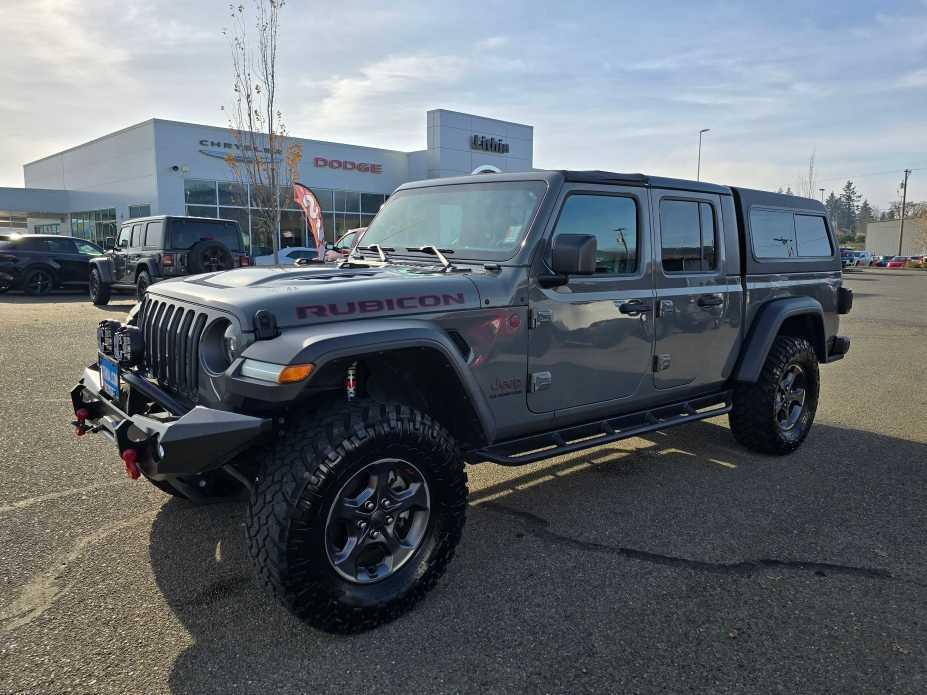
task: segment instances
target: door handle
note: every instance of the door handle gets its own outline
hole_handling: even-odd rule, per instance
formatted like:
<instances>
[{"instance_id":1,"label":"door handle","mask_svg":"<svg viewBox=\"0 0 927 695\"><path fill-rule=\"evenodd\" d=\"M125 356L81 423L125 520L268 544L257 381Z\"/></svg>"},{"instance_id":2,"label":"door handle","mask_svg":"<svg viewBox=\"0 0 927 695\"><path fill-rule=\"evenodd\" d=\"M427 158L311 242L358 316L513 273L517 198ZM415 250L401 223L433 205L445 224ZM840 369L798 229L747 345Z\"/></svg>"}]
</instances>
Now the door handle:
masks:
<instances>
[{"instance_id":1,"label":"door handle","mask_svg":"<svg viewBox=\"0 0 927 695\"><path fill-rule=\"evenodd\" d=\"M642 313L646 313L651 311L652 307L650 304L638 299L633 299L625 301L620 301L616 302L620 313L625 315L636 316Z\"/></svg>"},{"instance_id":2,"label":"door handle","mask_svg":"<svg viewBox=\"0 0 927 695\"><path fill-rule=\"evenodd\" d=\"M698 306L705 308L719 306L724 303L724 297L720 294L707 294L699 297L697 301Z\"/></svg>"}]
</instances>

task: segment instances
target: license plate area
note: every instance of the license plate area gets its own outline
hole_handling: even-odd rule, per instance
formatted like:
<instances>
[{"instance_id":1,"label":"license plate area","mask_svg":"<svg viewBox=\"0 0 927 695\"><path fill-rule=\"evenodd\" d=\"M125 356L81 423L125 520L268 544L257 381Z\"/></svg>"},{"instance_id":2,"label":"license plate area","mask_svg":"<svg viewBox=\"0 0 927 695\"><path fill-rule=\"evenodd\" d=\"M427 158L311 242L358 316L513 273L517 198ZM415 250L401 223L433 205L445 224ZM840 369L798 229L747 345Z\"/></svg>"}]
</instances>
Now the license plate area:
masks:
<instances>
[{"instance_id":1,"label":"license plate area","mask_svg":"<svg viewBox=\"0 0 927 695\"><path fill-rule=\"evenodd\" d=\"M99 366L101 377L101 385L104 392L116 401L120 400L121 396L121 386L119 374L119 366L117 362L106 355L99 354Z\"/></svg>"}]
</instances>

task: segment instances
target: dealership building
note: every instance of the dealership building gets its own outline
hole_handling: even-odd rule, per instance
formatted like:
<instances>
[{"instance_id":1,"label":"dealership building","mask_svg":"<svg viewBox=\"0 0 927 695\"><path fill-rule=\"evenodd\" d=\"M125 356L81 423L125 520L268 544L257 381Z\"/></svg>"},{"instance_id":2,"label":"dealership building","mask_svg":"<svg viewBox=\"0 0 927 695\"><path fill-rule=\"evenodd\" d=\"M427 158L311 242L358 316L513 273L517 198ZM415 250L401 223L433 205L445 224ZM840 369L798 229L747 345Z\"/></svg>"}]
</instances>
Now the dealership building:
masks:
<instances>
[{"instance_id":1,"label":"dealership building","mask_svg":"<svg viewBox=\"0 0 927 695\"><path fill-rule=\"evenodd\" d=\"M260 228L252 211L256 192L237 182L229 157L248 158L230 129L157 119L152 119L24 165L24 188L0 188L0 232L47 233L70 235L102 243L125 219L160 214L218 217L237 220L254 253L272 246L270 232ZM297 180L313 189L323 208L327 240L334 240L342 231L367 225L389 194L403 183L414 180L462 175L485 171L525 171L533 168L533 126L440 109L426 113L426 149L408 152L291 137L302 151ZM303 246L307 241L306 221L289 188L280 192L290 208L281 215L282 244Z\"/></svg>"}]
</instances>

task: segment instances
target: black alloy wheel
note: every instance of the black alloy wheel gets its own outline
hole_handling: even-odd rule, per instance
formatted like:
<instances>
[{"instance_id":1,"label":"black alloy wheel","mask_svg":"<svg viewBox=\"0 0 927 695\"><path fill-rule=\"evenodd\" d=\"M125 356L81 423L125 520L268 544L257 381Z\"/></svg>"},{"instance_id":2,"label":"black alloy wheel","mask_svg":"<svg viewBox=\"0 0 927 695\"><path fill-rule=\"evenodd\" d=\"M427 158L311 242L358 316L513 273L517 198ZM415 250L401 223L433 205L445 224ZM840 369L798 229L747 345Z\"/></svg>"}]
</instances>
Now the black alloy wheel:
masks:
<instances>
[{"instance_id":1,"label":"black alloy wheel","mask_svg":"<svg viewBox=\"0 0 927 695\"><path fill-rule=\"evenodd\" d=\"M54 285L54 279L50 272L43 269L36 269L29 272L24 283L24 289L26 293L31 296L43 296L48 294L52 289Z\"/></svg>"},{"instance_id":2,"label":"black alloy wheel","mask_svg":"<svg viewBox=\"0 0 927 695\"><path fill-rule=\"evenodd\" d=\"M430 515L430 494L427 481L419 469L408 461L396 458L385 458L370 463L356 473L343 485L329 511L325 531L327 557L333 568L339 575L351 582L362 584L384 580L401 568L415 553L425 535Z\"/></svg>"},{"instance_id":3,"label":"black alloy wheel","mask_svg":"<svg viewBox=\"0 0 927 695\"><path fill-rule=\"evenodd\" d=\"M775 398L776 420L781 430L786 431L793 429L800 420L806 397L806 382L804 370L798 363L792 363L787 367L779 381Z\"/></svg>"},{"instance_id":4,"label":"black alloy wheel","mask_svg":"<svg viewBox=\"0 0 927 695\"><path fill-rule=\"evenodd\" d=\"M202 255L202 266L206 272L215 272L227 269L224 260L224 255L222 249L218 248L207 248Z\"/></svg>"}]
</instances>

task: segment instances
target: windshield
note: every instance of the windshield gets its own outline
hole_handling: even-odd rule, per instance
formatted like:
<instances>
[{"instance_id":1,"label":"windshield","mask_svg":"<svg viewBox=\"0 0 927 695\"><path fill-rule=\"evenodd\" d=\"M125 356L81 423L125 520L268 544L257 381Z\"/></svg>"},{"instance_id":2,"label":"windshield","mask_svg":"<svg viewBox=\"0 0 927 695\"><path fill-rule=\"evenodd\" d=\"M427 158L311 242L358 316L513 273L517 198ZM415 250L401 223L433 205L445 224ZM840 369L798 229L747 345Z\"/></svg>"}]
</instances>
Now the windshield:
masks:
<instances>
[{"instance_id":1,"label":"windshield","mask_svg":"<svg viewBox=\"0 0 927 695\"><path fill-rule=\"evenodd\" d=\"M172 239L171 248L178 249L188 249L200 241L205 240L213 240L221 242L233 251L242 251L242 240L236 223L213 222L207 221L172 220L170 224Z\"/></svg>"},{"instance_id":2,"label":"windshield","mask_svg":"<svg viewBox=\"0 0 927 695\"><path fill-rule=\"evenodd\" d=\"M484 182L417 188L399 191L389 198L360 240L360 247L375 244L400 251L414 250L431 244L446 252L453 252L455 258L506 260L513 256L528 227L546 190L546 183L542 181L517 181L513 182Z\"/></svg>"}]
</instances>

